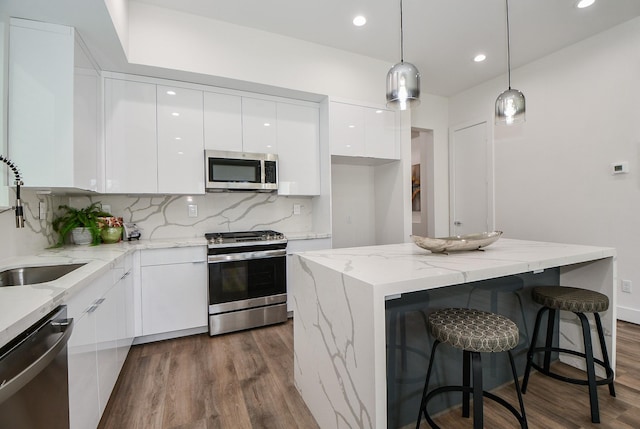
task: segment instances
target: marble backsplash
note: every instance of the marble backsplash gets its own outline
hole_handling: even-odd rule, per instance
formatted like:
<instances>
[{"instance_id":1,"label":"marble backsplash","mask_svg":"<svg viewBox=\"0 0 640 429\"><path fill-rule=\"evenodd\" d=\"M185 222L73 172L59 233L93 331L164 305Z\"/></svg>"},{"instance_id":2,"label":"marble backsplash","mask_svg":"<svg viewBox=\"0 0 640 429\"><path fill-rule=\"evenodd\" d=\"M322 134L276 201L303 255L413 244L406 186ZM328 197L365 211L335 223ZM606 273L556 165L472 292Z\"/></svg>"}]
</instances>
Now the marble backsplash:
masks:
<instances>
[{"instance_id":1,"label":"marble backsplash","mask_svg":"<svg viewBox=\"0 0 640 429\"><path fill-rule=\"evenodd\" d=\"M13 209L0 209L0 259L16 256L27 255L55 244L57 240L57 235L52 228L52 221L56 210L59 205L68 203L68 198L64 196L58 196L49 194L45 195L38 194L34 191L29 189L22 189L21 196L24 208L25 228L15 228L15 218ZM43 219L39 218L39 202L46 203L46 215ZM11 196L9 200L12 204L15 200L15 192L11 190Z\"/></svg>"},{"instance_id":2,"label":"marble backsplash","mask_svg":"<svg viewBox=\"0 0 640 429\"><path fill-rule=\"evenodd\" d=\"M64 204L80 208L97 201L110 206L110 211L113 215L122 217L127 222L134 222L140 227L143 239L150 239L202 237L206 232L214 232L271 229L286 233L308 232L313 230L313 197L285 197L267 193L216 193L193 196L136 196L114 195L68 196L37 193L33 190L23 189L22 195L25 217L25 229L15 228L15 217L12 209L0 209L0 259L31 254L57 243L57 235L52 228L52 220L58 213L58 206ZM46 203L46 217L39 219L39 202ZM197 217L189 217L188 205L197 205ZM294 205L300 205L300 214L294 214ZM15 194L12 189L10 201L15 201Z\"/></svg>"},{"instance_id":3,"label":"marble backsplash","mask_svg":"<svg viewBox=\"0 0 640 429\"><path fill-rule=\"evenodd\" d=\"M125 222L134 222L140 227L143 239L154 239L188 237L201 237L207 232L217 232L270 229L286 233L312 231L313 218L312 213L313 201L312 197L285 197L269 193L212 193L207 195L185 196L181 195L151 196L102 195L86 196L69 196L69 205L76 207L84 207L94 202L99 202L110 207L110 212L115 216L122 216ZM197 205L197 217L189 217L189 205ZM294 205L300 205L300 214L294 214Z\"/></svg>"}]
</instances>

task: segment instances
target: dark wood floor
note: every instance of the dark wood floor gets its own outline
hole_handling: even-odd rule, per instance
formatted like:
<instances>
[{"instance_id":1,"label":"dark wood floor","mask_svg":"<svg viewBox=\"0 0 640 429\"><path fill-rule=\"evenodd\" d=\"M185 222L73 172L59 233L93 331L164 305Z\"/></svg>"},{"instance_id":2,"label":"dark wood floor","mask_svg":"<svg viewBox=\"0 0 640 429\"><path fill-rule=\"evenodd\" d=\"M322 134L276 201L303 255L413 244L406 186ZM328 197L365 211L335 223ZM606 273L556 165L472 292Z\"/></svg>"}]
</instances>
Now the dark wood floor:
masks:
<instances>
[{"instance_id":1,"label":"dark wood floor","mask_svg":"<svg viewBox=\"0 0 640 429\"><path fill-rule=\"evenodd\" d=\"M211 338L206 334L137 346L132 348L100 424L99 429L197 429L230 428L318 428L293 384L293 325L290 321L284 324ZM530 429L568 428L572 429L589 428L636 429L640 427L640 326L618 321L616 388L617 397L611 398L606 387L599 387L602 424L597 425L590 422L586 387L564 383L533 373L524 399ZM516 427L511 415L485 401L485 428L507 428ZM458 410L452 410L435 420L444 428L472 428L471 419L460 419ZM514 397L513 386L505 386L495 392L508 398ZM558 363L555 370L573 373L574 369Z\"/></svg>"}]
</instances>

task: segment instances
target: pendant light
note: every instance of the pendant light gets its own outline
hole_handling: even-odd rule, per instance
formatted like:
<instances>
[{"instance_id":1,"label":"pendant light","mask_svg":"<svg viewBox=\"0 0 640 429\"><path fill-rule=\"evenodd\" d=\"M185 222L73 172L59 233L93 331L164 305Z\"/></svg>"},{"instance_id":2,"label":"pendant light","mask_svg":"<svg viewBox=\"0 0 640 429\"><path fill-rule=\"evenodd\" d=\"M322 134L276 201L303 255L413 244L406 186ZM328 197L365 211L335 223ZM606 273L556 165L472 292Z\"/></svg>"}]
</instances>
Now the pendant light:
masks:
<instances>
[{"instance_id":1,"label":"pendant light","mask_svg":"<svg viewBox=\"0 0 640 429\"><path fill-rule=\"evenodd\" d=\"M387 106L406 110L407 106L412 107L419 105L420 87L420 74L416 67L412 64L404 61L403 18L403 2L400 0L400 18L401 40L401 61L393 66L389 71L387 75L387 81L386 94Z\"/></svg>"},{"instance_id":2,"label":"pendant light","mask_svg":"<svg viewBox=\"0 0 640 429\"><path fill-rule=\"evenodd\" d=\"M510 125L517 122L523 122L525 119L525 97L521 91L511 88L510 46L509 8L508 5L508 0L506 0L506 17L507 39L508 79L509 88L500 94L496 101L495 108L495 123Z\"/></svg>"}]
</instances>

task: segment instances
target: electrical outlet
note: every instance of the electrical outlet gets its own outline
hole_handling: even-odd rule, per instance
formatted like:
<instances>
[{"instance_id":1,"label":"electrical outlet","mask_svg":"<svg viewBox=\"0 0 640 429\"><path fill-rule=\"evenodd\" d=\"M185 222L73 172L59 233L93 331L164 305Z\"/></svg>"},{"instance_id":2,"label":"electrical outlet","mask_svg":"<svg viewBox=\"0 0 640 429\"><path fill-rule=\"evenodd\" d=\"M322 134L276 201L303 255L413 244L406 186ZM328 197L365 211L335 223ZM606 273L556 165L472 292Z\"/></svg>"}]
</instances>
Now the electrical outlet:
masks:
<instances>
[{"instance_id":1,"label":"electrical outlet","mask_svg":"<svg viewBox=\"0 0 640 429\"><path fill-rule=\"evenodd\" d=\"M198 216L197 204L189 204L188 207L188 217L194 218Z\"/></svg>"},{"instance_id":2,"label":"electrical outlet","mask_svg":"<svg viewBox=\"0 0 640 429\"><path fill-rule=\"evenodd\" d=\"M629 293L633 292L632 291L632 281L630 280L622 280L622 292Z\"/></svg>"},{"instance_id":3,"label":"electrical outlet","mask_svg":"<svg viewBox=\"0 0 640 429\"><path fill-rule=\"evenodd\" d=\"M294 204L293 207L293 214L296 215L297 215L301 214L301 205L299 204Z\"/></svg>"},{"instance_id":4,"label":"electrical outlet","mask_svg":"<svg viewBox=\"0 0 640 429\"><path fill-rule=\"evenodd\" d=\"M101 207L102 211L106 212L107 213L111 213L111 206L108 204L102 204Z\"/></svg>"},{"instance_id":5,"label":"electrical outlet","mask_svg":"<svg viewBox=\"0 0 640 429\"><path fill-rule=\"evenodd\" d=\"M42 201L40 201L39 204L39 218L40 220L44 220L46 219L47 211L47 207L46 202Z\"/></svg>"}]
</instances>

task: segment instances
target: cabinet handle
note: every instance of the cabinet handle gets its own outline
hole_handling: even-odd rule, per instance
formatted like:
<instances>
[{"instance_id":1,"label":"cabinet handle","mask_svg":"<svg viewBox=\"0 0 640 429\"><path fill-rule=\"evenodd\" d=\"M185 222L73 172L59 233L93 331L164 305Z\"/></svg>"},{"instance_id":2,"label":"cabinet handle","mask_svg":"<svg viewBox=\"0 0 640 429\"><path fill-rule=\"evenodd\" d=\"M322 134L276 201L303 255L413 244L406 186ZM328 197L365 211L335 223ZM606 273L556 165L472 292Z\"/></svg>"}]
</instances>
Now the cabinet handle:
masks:
<instances>
[{"instance_id":1,"label":"cabinet handle","mask_svg":"<svg viewBox=\"0 0 640 429\"><path fill-rule=\"evenodd\" d=\"M125 278L131 274L131 271L129 271L125 273L120 279L121 280Z\"/></svg>"},{"instance_id":2,"label":"cabinet handle","mask_svg":"<svg viewBox=\"0 0 640 429\"><path fill-rule=\"evenodd\" d=\"M92 305L92 306L88 308L87 313L93 313L98 307L98 305Z\"/></svg>"},{"instance_id":3,"label":"cabinet handle","mask_svg":"<svg viewBox=\"0 0 640 429\"><path fill-rule=\"evenodd\" d=\"M95 301L95 305L98 306L104 302L105 300L105 298L101 298Z\"/></svg>"}]
</instances>

